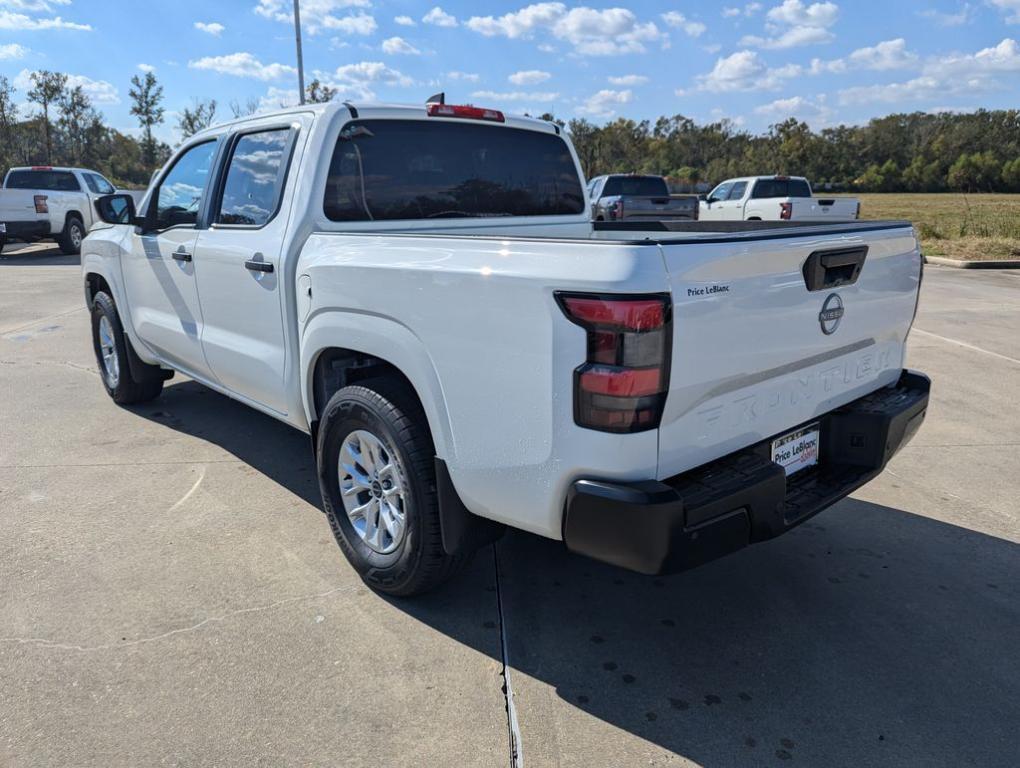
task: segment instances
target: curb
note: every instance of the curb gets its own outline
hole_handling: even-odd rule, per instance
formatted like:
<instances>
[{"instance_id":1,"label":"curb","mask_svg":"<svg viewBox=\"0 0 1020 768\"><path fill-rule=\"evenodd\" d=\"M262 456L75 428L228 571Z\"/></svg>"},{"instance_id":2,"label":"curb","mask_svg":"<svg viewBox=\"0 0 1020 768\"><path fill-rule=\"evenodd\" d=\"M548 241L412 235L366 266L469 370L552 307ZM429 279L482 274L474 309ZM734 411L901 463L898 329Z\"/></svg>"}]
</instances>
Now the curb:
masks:
<instances>
[{"instance_id":1,"label":"curb","mask_svg":"<svg viewBox=\"0 0 1020 768\"><path fill-rule=\"evenodd\" d=\"M924 261L931 264L962 269L1020 269L1020 260L1016 259L1004 260L959 260L942 257L932 256L924 256Z\"/></svg>"}]
</instances>

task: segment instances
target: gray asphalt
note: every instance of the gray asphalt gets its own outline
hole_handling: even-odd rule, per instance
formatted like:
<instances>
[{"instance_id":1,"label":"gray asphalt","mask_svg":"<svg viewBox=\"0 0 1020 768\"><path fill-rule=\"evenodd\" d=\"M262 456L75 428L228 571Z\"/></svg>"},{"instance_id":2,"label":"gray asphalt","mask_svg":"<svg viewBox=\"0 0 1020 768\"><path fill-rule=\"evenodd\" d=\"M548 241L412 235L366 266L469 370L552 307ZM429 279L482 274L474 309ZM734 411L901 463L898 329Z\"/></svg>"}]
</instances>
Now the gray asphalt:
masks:
<instances>
[{"instance_id":1,"label":"gray asphalt","mask_svg":"<svg viewBox=\"0 0 1020 768\"><path fill-rule=\"evenodd\" d=\"M320 508L306 437L191 382L174 380L154 404L123 410L107 400L98 380L75 259L38 246L6 248L0 259L0 621L0 765L7 766L446 766L510 765L504 659L519 733L519 763L528 766L1016 766L1020 717L1020 475L1020 274L929 268L907 362L935 380L927 424L881 478L788 535L687 574L660 579L642 577L569 555L556 543L517 533L479 554L469 572L448 588L415 602L384 599L363 587L336 548Z\"/></svg>"}]
</instances>

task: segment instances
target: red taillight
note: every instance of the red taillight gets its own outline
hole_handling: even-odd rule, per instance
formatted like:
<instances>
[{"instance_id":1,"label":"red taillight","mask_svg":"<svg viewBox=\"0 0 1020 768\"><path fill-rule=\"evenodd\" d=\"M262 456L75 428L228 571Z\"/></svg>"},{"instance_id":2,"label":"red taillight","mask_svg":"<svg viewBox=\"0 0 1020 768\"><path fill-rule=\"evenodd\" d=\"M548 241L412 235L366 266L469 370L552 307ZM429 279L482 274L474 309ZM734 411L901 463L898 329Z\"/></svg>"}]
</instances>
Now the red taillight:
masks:
<instances>
[{"instance_id":1,"label":"red taillight","mask_svg":"<svg viewBox=\"0 0 1020 768\"><path fill-rule=\"evenodd\" d=\"M783 202L779 204L781 208L780 215L780 220L790 220L792 215L792 209L793 205L792 202Z\"/></svg>"},{"instance_id":2,"label":"red taillight","mask_svg":"<svg viewBox=\"0 0 1020 768\"><path fill-rule=\"evenodd\" d=\"M436 103L430 103L425 106L430 117L449 117L492 121L504 123L506 118L501 111L465 105L451 105Z\"/></svg>"},{"instance_id":3,"label":"red taillight","mask_svg":"<svg viewBox=\"0 0 1020 768\"><path fill-rule=\"evenodd\" d=\"M30 170L37 171L48 171L52 170L52 166L33 166Z\"/></svg>"},{"instance_id":4,"label":"red taillight","mask_svg":"<svg viewBox=\"0 0 1020 768\"><path fill-rule=\"evenodd\" d=\"M587 361L575 370L574 403L575 422L580 426L604 431L626 433L656 428L660 422L668 388L671 330L669 295L634 296L557 293L557 299L567 318L587 331Z\"/></svg>"},{"instance_id":5,"label":"red taillight","mask_svg":"<svg viewBox=\"0 0 1020 768\"><path fill-rule=\"evenodd\" d=\"M611 210L610 209L611 218L622 220L624 217L624 203L623 199L618 199L614 204Z\"/></svg>"},{"instance_id":6,"label":"red taillight","mask_svg":"<svg viewBox=\"0 0 1020 768\"><path fill-rule=\"evenodd\" d=\"M48 197L45 195L35 195L33 199L36 213L43 214L48 214Z\"/></svg>"}]
</instances>

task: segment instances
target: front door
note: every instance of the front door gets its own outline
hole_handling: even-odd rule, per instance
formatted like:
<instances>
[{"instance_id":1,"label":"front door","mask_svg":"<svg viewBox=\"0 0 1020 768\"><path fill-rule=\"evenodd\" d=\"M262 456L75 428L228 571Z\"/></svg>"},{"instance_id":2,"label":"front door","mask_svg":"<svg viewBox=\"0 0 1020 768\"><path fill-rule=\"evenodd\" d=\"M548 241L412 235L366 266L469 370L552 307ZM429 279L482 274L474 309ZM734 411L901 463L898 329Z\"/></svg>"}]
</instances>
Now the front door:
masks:
<instances>
[{"instance_id":1,"label":"front door","mask_svg":"<svg viewBox=\"0 0 1020 768\"><path fill-rule=\"evenodd\" d=\"M217 380L229 390L280 413L288 411L285 386L286 347L281 289L281 258L290 199L286 193L288 163L298 132L289 125L256 129L235 136L227 152L228 156L221 196L212 206L210 227L200 233L194 253L204 321L202 341L206 358Z\"/></svg>"},{"instance_id":2,"label":"front door","mask_svg":"<svg viewBox=\"0 0 1020 768\"><path fill-rule=\"evenodd\" d=\"M187 372L207 376L209 372L201 346L202 317L193 258L198 234L198 216L208 189L217 142L213 140L195 145L181 154L152 194L146 232L133 235L131 254L122 259L123 276L130 307L131 323L139 339L168 363Z\"/></svg>"}]
</instances>

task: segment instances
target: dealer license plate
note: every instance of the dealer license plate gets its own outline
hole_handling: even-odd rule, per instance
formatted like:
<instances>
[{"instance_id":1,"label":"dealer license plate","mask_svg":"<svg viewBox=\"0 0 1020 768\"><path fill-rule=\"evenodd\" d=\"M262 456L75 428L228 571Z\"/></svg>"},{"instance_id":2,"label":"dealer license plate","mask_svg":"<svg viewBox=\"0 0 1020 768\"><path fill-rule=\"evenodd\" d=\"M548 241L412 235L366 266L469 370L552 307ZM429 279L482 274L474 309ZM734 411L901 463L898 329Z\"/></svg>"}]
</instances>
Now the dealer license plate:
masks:
<instances>
[{"instance_id":1,"label":"dealer license plate","mask_svg":"<svg viewBox=\"0 0 1020 768\"><path fill-rule=\"evenodd\" d=\"M772 442L771 457L772 461L782 466L788 476L818 463L820 439L820 430L818 424L814 424L800 430L780 437Z\"/></svg>"}]
</instances>

